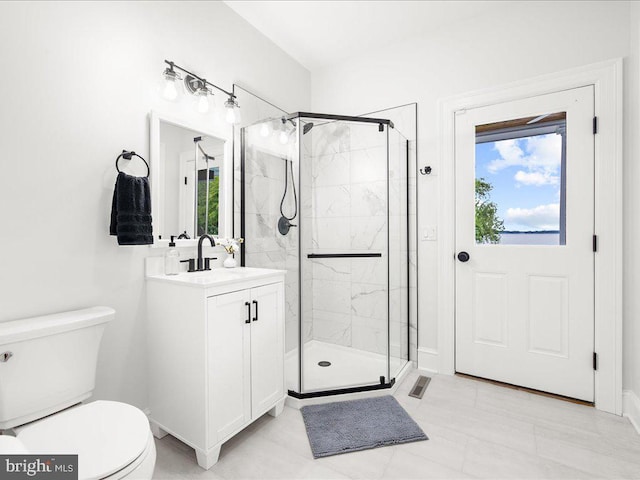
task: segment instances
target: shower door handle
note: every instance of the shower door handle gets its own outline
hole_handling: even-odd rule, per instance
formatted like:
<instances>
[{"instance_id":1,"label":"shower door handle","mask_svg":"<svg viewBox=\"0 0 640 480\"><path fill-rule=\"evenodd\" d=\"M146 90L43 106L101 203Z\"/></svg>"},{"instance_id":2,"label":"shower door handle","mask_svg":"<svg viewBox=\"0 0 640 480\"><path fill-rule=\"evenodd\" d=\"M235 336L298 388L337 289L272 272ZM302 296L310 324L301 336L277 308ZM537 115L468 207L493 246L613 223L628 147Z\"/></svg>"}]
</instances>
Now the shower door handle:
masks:
<instances>
[{"instance_id":1,"label":"shower door handle","mask_svg":"<svg viewBox=\"0 0 640 480\"><path fill-rule=\"evenodd\" d=\"M258 321L258 301L254 300L253 301L252 303L255 305L255 317L253 319L254 323L256 321Z\"/></svg>"},{"instance_id":2,"label":"shower door handle","mask_svg":"<svg viewBox=\"0 0 640 480\"><path fill-rule=\"evenodd\" d=\"M245 321L245 324L250 324L251 322L251 306L250 302L245 302L245 306L247 307L247 317Z\"/></svg>"}]
</instances>

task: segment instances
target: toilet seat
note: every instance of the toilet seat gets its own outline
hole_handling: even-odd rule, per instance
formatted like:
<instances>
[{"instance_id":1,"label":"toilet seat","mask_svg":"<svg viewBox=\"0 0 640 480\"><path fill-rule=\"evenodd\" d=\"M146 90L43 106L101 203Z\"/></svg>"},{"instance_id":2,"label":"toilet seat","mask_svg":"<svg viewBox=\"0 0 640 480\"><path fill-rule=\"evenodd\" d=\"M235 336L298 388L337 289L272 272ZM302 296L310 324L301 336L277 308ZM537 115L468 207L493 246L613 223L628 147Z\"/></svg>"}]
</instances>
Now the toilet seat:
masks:
<instances>
[{"instance_id":1,"label":"toilet seat","mask_svg":"<svg viewBox=\"0 0 640 480\"><path fill-rule=\"evenodd\" d=\"M150 431L146 415L138 409L130 405L118 402L106 401L95 401L59 413L43 419L20 429L16 437L28 451L35 453L78 454L78 478L83 479L103 479L110 476L117 477L117 473L127 467L155 446L149 445Z\"/></svg>"},{"instance_id":2,"label":"toilet seat","mask_svg":"<svg viewBox=\"0 0 640 480\"><path fill-rule=\"evenodd\" d=\"M0 435L0 452L4 455L12 455L27 454L29 453L22 443L16 438L12 436L8 435Z\"/></svg>"}]
</instances>

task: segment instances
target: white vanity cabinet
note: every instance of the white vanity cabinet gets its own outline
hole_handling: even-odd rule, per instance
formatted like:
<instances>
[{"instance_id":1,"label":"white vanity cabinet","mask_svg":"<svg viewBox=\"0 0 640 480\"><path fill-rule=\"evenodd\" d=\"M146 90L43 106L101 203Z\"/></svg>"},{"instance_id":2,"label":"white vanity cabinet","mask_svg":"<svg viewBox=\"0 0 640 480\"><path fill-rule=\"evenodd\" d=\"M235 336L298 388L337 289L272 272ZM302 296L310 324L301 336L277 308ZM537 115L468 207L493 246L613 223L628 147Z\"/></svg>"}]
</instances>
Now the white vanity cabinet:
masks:
<instances>
[{"instance_id":1,"label":"white vanity cabinet","mask_svg":"<svg viewBox=\"0 0 640 480\"><path fill-rule=\"evenodd\" d=\"M150 422L155 436L160 438L168 432L195 449L199 465L207 470L216 463L222 444L253 421L268 412L276 417L282 410L286 396L284 385L284 272L276 270L239 268L201 273L183 273L176 276L147 276Z\"/></svg>"}]
</instances>

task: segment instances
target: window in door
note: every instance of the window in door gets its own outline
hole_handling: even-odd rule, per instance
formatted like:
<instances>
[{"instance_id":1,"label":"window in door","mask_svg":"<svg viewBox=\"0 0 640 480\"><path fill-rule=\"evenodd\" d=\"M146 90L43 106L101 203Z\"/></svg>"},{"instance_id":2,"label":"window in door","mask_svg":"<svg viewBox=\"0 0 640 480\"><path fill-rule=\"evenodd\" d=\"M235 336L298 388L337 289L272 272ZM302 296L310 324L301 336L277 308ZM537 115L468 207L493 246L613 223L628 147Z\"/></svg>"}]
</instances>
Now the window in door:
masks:
<instances>
[{"instance_id":1,"label":"window in door","mask_svg":"<svg viewBox=\"0 0 640 480\"><path fill-rule=\"evenodd\" d=\"M566 216L565 212L566 184L566 112L555 113L476 126L475 167L475 235L477 244L526 245L566 245Z\"/></svg>"}]
</instances>

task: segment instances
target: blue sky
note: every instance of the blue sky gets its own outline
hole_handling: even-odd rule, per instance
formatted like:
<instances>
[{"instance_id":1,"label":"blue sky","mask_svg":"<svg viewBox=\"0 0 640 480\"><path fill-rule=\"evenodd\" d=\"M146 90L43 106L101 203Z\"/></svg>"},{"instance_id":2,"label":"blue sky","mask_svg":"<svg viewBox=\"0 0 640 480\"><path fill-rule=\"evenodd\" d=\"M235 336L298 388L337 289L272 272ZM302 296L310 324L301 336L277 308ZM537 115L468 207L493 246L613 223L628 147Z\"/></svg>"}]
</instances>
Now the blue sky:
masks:
<instances>
[{"instance_id":1,"label":"blue sky","mask_svg":"<svg viewBox=\"0 0 640 480\"><path fill-rule=\"evenodd\" d=\"M504 222L505 230L522 231L547 230L559 230L560 173L561 155L561 136L556 133L531 137L476 144L476 178L483 178L493 185L490 199L498 205L498 215Z\"/></svg>"}]
</instances>

